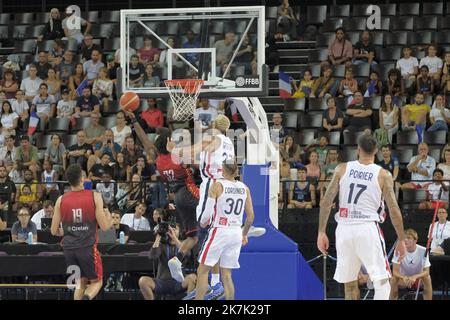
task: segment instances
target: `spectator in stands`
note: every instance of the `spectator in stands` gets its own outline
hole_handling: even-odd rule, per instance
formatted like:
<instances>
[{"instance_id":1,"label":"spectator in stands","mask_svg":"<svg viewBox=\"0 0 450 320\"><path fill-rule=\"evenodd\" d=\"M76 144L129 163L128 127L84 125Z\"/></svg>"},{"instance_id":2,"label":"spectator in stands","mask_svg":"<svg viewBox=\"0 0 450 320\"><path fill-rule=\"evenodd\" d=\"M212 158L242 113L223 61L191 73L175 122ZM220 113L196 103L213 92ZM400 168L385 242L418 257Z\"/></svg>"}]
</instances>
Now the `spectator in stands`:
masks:
<instances>
[{"instance_id":1,"label":"spectator in stands","mask_svg":"<svg viewBox=\"0 0 450 320\"><path fill-rule=\"evenodd\" d=\"M116 62L119 66L121 63L121 53L120 48L116 50L114 54L115 64ZM135 49L131 48L129 48L128 53L127 62L130 62L132 56L137 54L137 51Z\"/></svg>"},{"instance_id":2,"label":"spectator in stands","mask_svg":"<svg viewBox=\"0 0 450 320\"><path fill-rule=\"evenodd\" d=\"M19 89L16 94L16 99L12 99L12 108L15 113L19 115L18 126L20 128L23 130L26 130L28 126L29 111L29 107L28 103L25 99L24 91Z\"/></svg>"},{"instance_id":3,"label":"spectator in stands","mask_svg":"<svg viewBox=\"0 0 450 320\"><path fill-rule=\"evenodd\" d=\"M48 70L53 67L52 66L48 61L48 53L44 51L40 51L38 55L38 61L35 65L37 70L37 76L41 79L46 79L48 76Z\"/></svg>"},{"instance_id":4,"label":"spectator in stands","mask_svg":"<svg viewBox=\"0 0 450 320\"><path fill-rule=\"evenodd\" d=\"M306 166L301 166L298 170L298 181L292 183L290 188L289 195L288 208L301 208L310 209L315 206L316 202L316 198L315 189L314 185L307 179L308 170Z\"/></svg>"},{"instance_id":5,"label":"spectator in stands","mask_svg":"<svg viewBox=\"0 0 450 320\"><path fill-rule=\"evenodd\" d=\"M16 163L18 170L21 171L27 169L31 170L35 179L37 179L38 175L37 173L40 168L38 162L38 149L34 146L31 145L28 135L22 135L20 139L21 144L17 149L16 156L14 160Z\"/></svg>"},{"instance_id":6,"label":"spectator in stands","mask_svg":"<svg viewBox=\"0 0 450 320\"><path fill-rule=\"evenodd\" d=\"M428 181L432 180L433 173L436 167L436 160L432 157L428 155L429 149L427 143L420 143L418 147L418 155L412 157L412 158L407 166L408 171L411 173L411 182L406 183L402 185L402 189L418 189L422 188Z\"/></svg>"},{"instance_id":7,"label":"spectator in stands","mask_svg":"<svg viewBox=\"0 0 450 320\"><path fill-rule=\"evenodd\" d=\"M321 64L322 68L330 64L333 65L340 65L345 64L346 66L350 66L352 61L353 53L353 47L350 41L345 39L345 32L344 28L340 27L335 30L336 38L329 44L328 49L328 60L322 62Z\"/></svg>"},{"instance_id":8,"label":"spectator in stands","mask_svg":"<svg viewBox=\"0 0 450 320\"><path fill-rule=\"evenodd\" d=\"M15 141L15 136L9 136L5 138L5 142L4 146L0 147L0 166L12 167L14 160L16 155L17 149L14 145Z\"/></svg>"},{"instance_id":9,"label":"spectator in stands","mask_svg":"<svg viewBox=\"0 0 450 320\"><path fill-rule=\"evenodd\" d=\"M111 160L110 156L106 153L100 156L100 163L97 163L93 165L90 169L88 168L89 172L89 176L88 178L93 181L98 181L102 179L104 173L107 172L111 173L112 170L110 164Z\"/></svg>"},{"instance_id":10,"label":"spectator in stands","mask_svg":"<svg viewBox=\"0 0 450 320\"><path fill-rule=\"evenodd\" d=\"M416 80L416 75L417 77L419 70L418 72L419 63L417 59L417 58L412 56L412 50L409 46L405 46L402 51L403 53L403 57L397 61L396 65L396 69L399 69L401 73L402 78L405 79Z\"/></svg>"},{"instance_id":11,"label":"spectator in stands","mask_svg":"<svg viewBox=\"0 0 450 320\"><path fill-rule=\"evenodd\" d=\"M100 118L100 114L96 112L92 112L90 116L91 120L90 124L85 128L86 138L86 143L94 145L99 142L103 143L103 135L105 132L105 128L101 125L99 123Z\"/></svg>"},{"instance_id":12,"label":"spectator in stands","mask_svg":"<svg viewBox=\"0 0 450 320\"><path fill-rule=\"evenodd\" d=\"M49 200L45 200L43 203L43 208L35 213L31 219L32 222L36 225L36 229L38 230L42 230L41 219L44 218L52 218L54 213L54 204L53 202Z\"/></svg>"},{"instance_id":13,"label":"spectator in stands","mask_svg":"<svg viewBox=\"0 0 450 320\"><path fill-rule=\"evenodd\" d=\"M216 50L216 54L217 74L221 76L228 65L231 59L233 53L233 49L237 42L236 36L234 32L227 32L225 35L223 40L219 40L213 45Z\"/></svg>"},{"instance_id":14,"label":"spectator in stands","mask_svg":"<svg viewBox=\"0 0 450 320\"><path fill-rule=\"evenodd\" d=\"M137 54L139 58L139 62L142 64L147 66L149 64L154 65L159 61L160 49L156 48L152 46L152 38L149 36L145 36L144 39L144 43L143 47L137 50Z\"/></svg>"},{"instance_id":15,"label":"spectator in stands","mask_svg":"<svg viewBox=\"0 0 450 320\"><path fill-rule=\"evenodd\" d=\"M62 25L62 23L59 10L57 8L53 8L50 10L50 14L49 21L46 23L41 35L39 35L37 39L38 41L47 40L53 40L60 39L64 37L64 31Z\"/></svg>"},{"instance_id":16,"label":"spectator in stands","mask_svg":"<svg viewBox=\"0 0 450 320\"><path fill-rule=\"evenodd\" d=\"M382 157L382 159L376 163L384 169L390 172L392 176L394 181L396 181L399 173L399 162L397 158L398 157L393 156L392 153L392 149L391 145L385 145L381 147Z\"/></svg>"},{"instance_id":17,"label":"spectator in stands","mask_svg":"<svg viewBox=\"0 0 450 320\"><path fill-rule=\"evenodd\" d=\"M106 58L107 63L108 75L109 78L115 85L117 81L117 70L119 66L120 65L116 63L113 55L109 54Z\"/></svg>"},{"instance_id":18,"label":"spectator in stands","mask_svg":"<svg viewBox=\"0 0 450 320\"><path fill-rule=\"evenodd\" d=\"M92 26L90 22L81 17L72 17L75 15L75 11L69 6L66 10L66 18L62 22L62 26L64 30L65 37L69 39L75 39L79 45L81 44L85 35L89 34L90 30L91 30ZM81 27L86 27L83 35L81 31ZM78 23L74 23L74 18L80 19Z\"/></svg>"},{"instance_id":19,"label":"spectator in stands","mask_svg":"<svg viewBox=\"0 0 450 320\"><path fill-rule=\"evenodd\" d=\"M433 125L428 128L428 131L444 131L448 132L448 123L450 123L450 112L445 106L444 95L437 95L435 99L435 105L432 109L430 113L430 121Z\"/></svg>"},{"instance_id":20,"label":"spectator in stands","mask_svg":"<svg viewBox=\"0 0 450 320\"><path fill-rule=\"evenodd\" d=\"M143 64L139 62L139 56L137 55L132 55L130 60L129 73L129 78L130 86L135 87L142 87L142 84L145 72L145 68Z\"/></svg>"},{"instance_id":21,"label":"spectator in stands","mask_svg":"<svg viewBox=\"0 0 450 320\"><path fill-rule=\"evenodd\" d=\"M397 133L399 127L398 123L399 115L399 110L398 106L394 104L392 100L393 100L391 95L387 94L384 97L382 105L379 111L379 123L380 129L386 130L388 135L389 143L392 144L393 135Z\"/></svg>"},{"instance_id":22,"label":"spectator in stands","mask_svg":"<svg viewBox=\"0 0 450 320\"><path fill-rule=\"evenodd\" d=\"M385 83L384 88L384 94L389 94L391 95L393 99L393 103L400 106L400 100L404 95L404 83L399 70L395 69L391 69L388 73L388 79Z\"/></svg>"},{"instance_id":23,"label":"spectator in stands","mask_svg":"<svg viewBox=\"0 0 450 320\"><path fill-rule=\"evenodd\" d=\"M162 70L161 71L161 75L163 79L168 79L168 53L169 49L168 48L163 50L160 53L159 60L157 64L158 69ZM171 76L175 79L178 79L181 69L185 63L176 55L172 55L172 61L173 65L172 67L172 71L175 75ZM166 42L171 48L175 48L175 41L174 37L169 37Z\"/></svg>"},{"instance_id":24,"label":"spectator in stands","mask_svg":"<svg viewBox=\"0 0 450 320\"><path fill-rule=\"evenodd\" d=\"M432 284L429 269L431 265L429 259L428 254L425 254L426 248L419 245L417 245L418 235L416 231L412 229L405 230L406 237L405 241L406 249L407 249L406 256L402 259L395 253L392 261L393 265L393 269L391 281L391 287L390 300L398 300L398 288L408 288L412 290L416 290L419 280L424 289L423 294L423 300L432 300Z\"/></svg>"},{"instance_id":25,"label":"spectator in stands","mask_svg":"<svg viewBox=\"0 0 450 320\"><path fill-rule=\"evenodd\" d=\"M279 150L282 155L287 161L290 164L291 168L295 168L299 163L301 163L300 157L301 153L301 147L297 144L294 142L294 138L290 135L286 135L284 139L283 144L280 144Z\"/></svg>"},{"instance_id":26,"label":"spectator in stands","mask_svg":"<svg viewBox=\"0 0 450 320\"><path fill-rule=\"evenodd\" d=\"M56 68L63 60L64 53L65 53L64 49L64 45L62 41L59 39L57 39L53 41L52 47L49 52L48 55L48 61L52 66Z\"/></svg>"},{"instance_id":27,"label":"spectator in stands","mask_svg":"<svg viewBox=\"0 0 450 320\"><path fill-rule=\"evenodd\" d=\"M122 150L122 152L125 158L126 163L130 166L131 166L137 163L137 159L144 154L142 148L135 144L135 140L132 136L128 136L125 140L125 146Z\"/></svg>"},{"instance_id":28,"label":"spectator in stands","mask_svg":"<svg viewBox=\"0 0 450 320\"><path fill-rule=\"evenodd\" d=\"M428 55L420 60L420 62L419 67L426 66L429 68L430 75L438 84L440 80L443 64L443 63L442 59L436 56L437 50L437 46L432 44L428 46Z\"/></svg>"},{"instance_id":29,"label":"spectator in stands","mask_svg":"<svg viewBox=\"0 0 450 320\"><path fill-rule=\"evenodd\" d=\"M143 180L148 181L155 181L156 179L156 170L154 166L146 161L146 156L142 155L137 158L137 162L131 167L130 176L130 177L135 174L139 175Z\"/></svg>"},{"instance_id":30,"label":"spectator in stands","mask_svg":"<svg viewBox=\"0 0 450 320\"><path fill-rule=\"evenodd\" d=\"M353 59L352 63L355 65L358 65L366 63L372 66L376 65L377 63L375 60L376 51L375 47L371 41L370 35L369 31L363 31L360 35L360 39L355 45L353 49Z\"/></svg>"},{"instance_id":31,"label":"spectator in stands","mask_svg":"<svg viewBox=\"0 0 450 320\"><path fill-rule=\"evenodd\" d=\"M11 99L15 98L16 93L19 87L14 73L11 69L8 69L4 71L2 80L0 80L0 91L4 91L6 95L6 99Z\"/></svg>"},{"instance_id":32,"label":"spectator in stands","mask_svg":"<svg viewBox=\"0 0 450 320\"><path fill-rule=\"evenodd\" d=\"M345 128L344 132L356 132L365 131L372 132L372 122L371 118L372 114L372 110L371 106L365 106L363 103L363 97L362 93L358 91L354 94L354 98L352 103L347 108L346 114L349 118L349 126Z\"/></svg>"},{"instance_id":33,"label":"spectator in stands","mask_svg":"<svg viewBox=\"0 0 450 320\"><path fill-rule=\"evenodd\" d=\"M3 221L7 221L6 214L9 208L11 208L14 202L16 194L16 187L14 183L10 179L5 165L0 165L0 216Z\"/></svg>"},{"instance_id":34,"label":"spectator in stands","mask_svg":"<svg viewBox=\"0 0 450 320\"><path fill-rule=\"evenodd\" d=\"M130 127L126 125L125 116L124 112L123 111L119 111L116 115L116 126L112 127L111 130L113 133L114 137L114 141L121 146L123 146L125 142L125 138L133 133ZM141 116L142 118L142 113Z\"/></svg>"},{"instance_id":35,"label":"spectator in stands","mask_svg":"<svg viewBox=\"0 0 450 320\"><path fill-rule=\"evenodd\" d=\"M445 95L447 95L450 90L450 71L449 73L450 67L450 52L446 52L445 55L444 65L443 66L442 71L441 88L442 88Z\"/></svg>"},{"instance_id":36,"label":"spectator in stands","mask_svg":"<svg viewBox=\"0 0 450 320\"><path fill-rule=\"evenodd\" d=\"M83 70L86 75L86 79L88 80L89 85L93 85L95 79L97 79L99 75L100 70L104 67L105 67L104 63L101 60L101 54L99 50L94 49L91 55L91 59L83 63Z\"/></svg>"},{"instance_id":37,"label":"spectator in stands","mask_svg":"<svg viewBox=\"0 0 450 320\"><path fill-rule=\"evenodd\" d=\"M44 83L46 83L48 87L48 94L54 96L55 100L55 101L59 101L61 98L61 82L56 76L56 70L52 68L49 68L47 75L45 79Z\"/></svg>"},{"instance_id":38,"label":"spectator in stands","mask_svg":"<svg viewBox=\"0 0 450 320\"><path fill-rule=\"evenodd\" d=\"M134 231L149 231L151 230L149 222L143 215L145 214L147 205L143 202L140 202L135 208L135 213L133 214L124 214L120 222L129 226L130 229Z\"/></svg>"},{"instance_id":39,"label":"spectator in stands","mask_svg":"<svg viewBox=\"0 0 450 320\"><path fill-rule=\"evenodd\" d=\"M416 87L417 93L421 93L424 95L433 95L434 91L434 83L433 79L429 76L429 71L428 66L424 65L420 67L420 74L417 78L416 83Z\"/></svg>"},{"instance_id":40,"label":"spectator in stands","mask_svg":"<svg viewBox=\"0 0 450 320\"><path fill-rule=\"evenodd\" d=\"M127 176L129 172L129 167L125 161L124 155L122 152L118 152L116 157L116 161L112 167L113 171L113 179L116 181L125 181L129 180Z\"/></svg>"},{"instance_id":41,"label":"spectator in stands","mask_svg":"<svg viewBox=\"0 0 450 320\"><path fill-rule=\"evenodd\" d=\"M41 83L39 87L39 94L35 96L32 102L31 107L31 112L36 112L41 121L46 125L51 117L56 114L56 102L54 96L48 94L48 87L46 83Z\"/></svg>"},{"instance_id":42,"label":"spectator in stands","mask_svg":"<svg viewBox=\"0 0 450 320\"><path fill-rule=\"evenodd\" d=\"M257 73L256 49L253 43L250 42L248 35L246 35L239 50L236 55L235 61L237 65L242 65L245 67L245 71L244 71L246 75L256 75ZM233 51L237 49L238 42L233 49Z\"/></svg>"},{"instance_id":43,"label":"spectator in stands","mask_svg":"<svg viewBox=\"0 0 450 320\"><path fill-rule=\"evenodd\" d=\"M83 91L82 96L78 98L75 109L75 117L87 117L92 116L93 113L99 114L97 115L100 116L100 104L99 100L96 96L91 93L91 91L90 87L87 87L83 89Z\"/></svg>"},{"instance_id":44,"label":"spectator in stands","mask_svg":"<svg viewBox=\"0 0 450 320\"><path fill-rule=\"evenodd\" d=\"M57 118L71 118L74 112L75 105L75 101L71 100L70 99L70 94L68 89L63 89L62 92L62 99L58 101L57 108L56 106L57 112Z\"/></svg>"},{"instance_id":45,"label":"spectator in stands","mask_svg":"<svg viewBox=\"0 0 450 320\"><path fill-rule=\"evenodd\" d=\"M131 179L128 184L126 194L127 194L125 203L127 208L135 208L138 203L143 200L144 196L144 190L145 186L142 184L142 180L140 176L137 174L133 174L135 175L132 175ZM116 194L116 198L118 198L117 196Z\"/></svg>"},{"instance_id":46,"label":"spectator in stands","mask_svg":"<svg viewBox=\"0 0 450 320\"><path fill-rule=\"evenodd\" d=\"M114 209L112 213L113 223L113 229L116 230L116 235L117 239L116 242L117 244L120 240L120 232L124 232L124 236L125 243L127 243L129 238L130 230L129 226L125 224L120 223L121 217L121 213L119 209Z\"/></svg>"},{"instance_id":47,"label":"spectator in stands","mask_svg":"<svg viewBox=\"0 0 450 320\"><path fill-rule=\"evenodd\" d=\"M71 100L77 100L78 98L77 89L85 78L85 76L83 68L83 64L79 63L75 66L74 74L73 74L69 77L68 86L69 90L70 88L70 96Z\"/></svg>"},{"instance_id":48,"label":"spectator in stands","mask_svg":"<svg viewBox=\"0 0 450 320\"><path fill-rule=\"evenodd\" d=\"M30 65L28 71L29 77L24 78L21 83L20 88L24 93L25 91L25 98L28 102L32 102L36 95L39 93L40 85L42 83L42 79L40 79L37 75L37 69L35 65Z\"/></svg>"},{"instance_id":49,"label":"spectator in stands","mask_svg":"<svg viewBox=\"0 0 450 320\"><path fill-rule=\"evenodd\" d=\"M30 232L32 233L33 243L37 242L37 230L36 226L34 222L30 221L31 212L28 206L24 206L19 209L17 214L18 220L13 225L11 231L11 237L13 243L27 243L28 239L28 235Z\"/></svg>"},{"instance_id":50,"label":"spectator in stands","mask_svg":"<svg viewBox=\"0 0 450 320\"><path fill-rule=\"evenodd\" d=\"M88 159L93 153L92 144L86 143L86 133L82 130L77 132L77 143L69 147L68 150L67 157L69 161L69 164L73 164L78 163L83 170L86 170L86 167Z\"/></svg>"},{"instance_id":51,"label":"spectator in stands","mask_svg":"<svg viewBox=\"0 0 450 320\"><path fill-rule=\"evenodd\" d=\"M194 122L201 127L202 131L212 127L212 122L215 121L218 115L216 109L212 108L209 103L209 100L206 98L200 98L199 103L199 107L195 110L194 115Z\"/></svg>"},{"instance_id":52,"label":"spectator in stands","mask_svg":"<svg viewBox=\"0 0 450 320\"><path fill-rule=\"evenodd\" d=\"M45 152L45 160L50 160L53 164L54 169L59 175L63 174L65 168L66 154L66 148L59 134L52 134L51 139L51 143L47 148Z\"/></svg>"},{"instance_id":53,"label":"spectator in stands","mask_svg":"<svg viewBox=\"0 0 450 320\"><path fill-rule=\"evenodd\" d=\"M435 222L434 225L432 237L432 241L430 247L431 250L433 251L442 244L444 240L450 238L450 223L448 223L447 219L448 215L446 209L442 207L438 209L437 218L438 216L438 221ZM430 234L431 229L432 225L431 224L429 230L428 234Z\"/></svg>"},{"instance_id":54,"label":"spectator in stands","mask_svg":"<svg viewBox=\"0 0 450 320\"><path fill-rule=\"evenodd\" d=\"M345 78L341 81L340 82L338 92L340 97L346 97L349 102L349 103L353 100L353 96L358 90L358 83L355 78L354 80L353 74L353 70L351 68L347 68L345 72Z\"/></svg>"},{"instance_id":55,"label":"spectator in stands","mask_svg":"<svg viewBox=\"0 0 450 320\"><path fill-rule=\"evenodd\" d=\"M338 88L338 83L332 76L333 71L332 71L331 67L327 66L326 65L323 69L323 74L322 76L315 80L311 93L310 97L323 97L327 94L332 95L330 96L335 96Z\"/></svg>"},{"instance_id":56,"label":"spectator in stands","mask_svg":"<svg viewBox=\"0 0 450 320\"><path fill-rule=\"evenodd\" d=\"M146 133L155 133L157 128L160 128L164 126L164 116L162 112L158 109L157 104L157 100L154 98L147 99L148 107L146 110L141 113L139 122Z\"/></svg>"},{"instance_id":57,"label":"spectator in stands","mask_svg":"<svg viewBox=\"0 0 450 320\"><path fill-rule=\"evenodd\" d=\"M321 130L330 132L333 131L342 131L343 125L344 115L341 110L336 107L335 99L332 97L328 97L326 100L327 105L327 109L323 111L323 115L322 126Z\"/></svg>"},{"instance_id":58,"label":"spectator in stands","mask_svg":"<svg viewBox=\"0 0 450 320\"><path fill-rule=\"evenodd\" d=\"M402 110L402 117L403 129L404 131L411 130L416 130L420 143L423 138L423 133L425 129L427 116L431 109L427 104L424 104L424 98L423 94L418 93L415 97L415 103L406 105Z\"/></svg>"},{"instance_id":59,"label":"spectator in stands","mask_svg":"<svg viewBox=\"0 0 450 320\"><path fill-rule=\"evenodd\" d=\"M435 169L433 172L433 182L426 184L424 187L427 193L426 200L421 202L419 205L419 209L433 209L437 206L441 206L447 208L448 208L449 190L449 183L444 181L443 180L444 172L440 169ZM438 204L433 202L434 201L440 200L443 202Z\"/></svg>"},{"instance_id":60,"label":"spectator in stands","mask_svg":"<svg viewBox=\"0 0 450 320\"><path fill-rule=\"evenodd\" d=\"M83 43L80 48L81 60L80 62L83 63L92 58L92 51L96 50L101 53L102 52L101 47L93 42L93 36L90 34L86 33L84 37Z\"/></svg>"},{"instance_id":61,"label":"spectator in stands","mask_svg":"<svg viewBox=\"0 0 450 320\"><path fill-rule=\"evenodd\" d=\"M272 118L273 124L269 129L270 130L271 138L272 141L278 144L283 141L288 134L288 130L284 128L282 124L283 119L281 113L274 113Z\"/></svg>"},{"instance_id":62,"label":"spectator in stands","mask_svg":"<svg viewBox=\"0 0 450 320\"><path fill-rule=\"evenodd\" d=\"M327 188L333 176L335 169L339 163L338 156L338 150L334 148L330 148L327 153L326 160L324 165L321 165L321 170L320 181L318 185L320 193L320 199L322 199L325 194Z\"/></svg>"},{"instance_id":63,"label":"spectator in stands","mask_svg":"<svg viewBox=\"0 0 450 320\"><path fill-rule=\"evenodd\" d=\"M5 137L11 136L15 136L16 134L16 130L18 126L18 121L19 117L13 110L11 104L8 100L7 100L3 102L1 110L1 116L0 120L2 127L3 127L2 132Z\"/></svg>"},{"instance_id":64,"label":"spectator in stands","mask_svg":"<svg viewBox=\"0 0 450 320\"><path fill-rule=\"evenodd\" d=\"M114 204L115 188L114 182L112 179L111 174L111 170L109 170L104 172L101 178L101 182L97 183L96 187L96 191L100 193L102 196L103 201L106 206L110 206Z\"/></svg>"},{"instance_id":65,"label":"spectator in stands","mask_svg":"<svg viewBox=\"0 0 450 320\"><path fill-rule=\"evenodd\" d=\"M444 162L442 162L438 164L437 168L441 169L444 173L444 180L450 180L450 149L444 149ZM0 156L2 153L1 148L0 150ZM1 155L0 158L1 160Z\"/></svg>"},{"instance_id":66,"label":"spectator in stands","mask_svg":"<svg viewBox=\"0 0 450 320\"><path fill-rule=\"evenodd\" d=\"M120 152L122 148L119 144L114 141L114 135L111 129L106 129L104 133L101 138L101 141L96 143L94 147L94 156L91 156L88 161L88 169L94 164L99 162L101 155L105 154L105 153L109 155L111 160L114 160L116 157L118 152Z\"/></svg>"},{"instance_id":67,"label":"spectator in stands","mask_svg":"<svg viewBox=\"0 0 450 320\"><path fill-rule=\"evenodd\" d=\"M293 8L289 4L289 0L283 0L277 11L277 25L278 29L287 34L291 40L298 40L298 36L303 34L303 28L297 18Z\"/></svg>"},{"instance_id":68,"label":"spectator in stands","mask_svg":"<svg viewBox=\"0 0 450 320\"><path fill-rule=\"evenodd\" d=\"M73 52L69 50L65 50L63 57L63 60L56 66L55 67L57 71L57 78L60 79L63 86L67 86L71 75L73 75L75 70L75 65L73 61Z\"/></svg>"},{"instance_id":69,"label":"spectator in stands","mask_svg":"<svg viewBox=\"0 0 450 320\"><path fill-rule=\"evenodd\" d=\"M366 83L366 91L364 95L364 97L380 96L382 93L382 82L379 78L379 74L375 71L371 71L369 77L369 78Z\"/></svg>"},{"instance_id":70,"label":"spectator in stands","mask_svg":"<svg viewBox=\"0 0 450 320\"><path fill-rule=\"evenodd\" d=\"M303 79L301 80L299 85L297 86L295 79L293 80L292 84L294 87L295 92L294 93L292 97L295 98L300 98L309 97L311 93L314 84L314 80L312 78L312 74L310 70L305 70L303 75Z\"/></svg>"},{"instance_id":71,"label":"spectator in stands","mask_svg":"<svg viewBox=\"0 0 450 320\"><path fill-rule=\"evenodd\" d=\"M44 193L45 199L51 199L52 201L56 201L59 195L59 187L57 183L59 179L60 174L54 169L53 163L49 160L44 160L43 165L43 171L41 177L41 182L45 182L44 189Z\"/></svg>"},{"instance_id":72,"label":"spectator in stands","mask_svg":"<svg viewBox=\"0 0 450 320\"><path fill-rule=\"evenodd\" d=\"M143 78L143 87L160 87L160 82L161 82L160 78L156 75L153 74L154 68L152 64L147 64L145 68L145 72Z\"/></svg>"},{"instance_id":73,"label":"spectator in stands","mask_svg":"<svg viewBox=\"0 0 450 320\"><path fill-rule=\"evenodd\" d=\"M307 172L307 177L314 181L315 185L317 182L320 178L321 168L320 169L319 157L318 153L314 150L309 153L308 162L307 166L306 164Z\"/></svg>"},{"instance_id":74,"label":"spectator in stands","mask_svg":"<svg viewBox=\"0 0 450 320\"><path fill-rule=\"evenodd\" d=\"M328 148L327 148L329 141L328 136L322 134L318 136L320 137L316 139L315 139L308 145L303 149L307 152L315 151L318 154L319 158L319 163L321 166L325 163L327 156Z\"/></svg>"},{"instance_id":75,"label":"spectator in stands","mask_svg":"<svg viewBox=\"0 0 450 320\"><path fill-rule=\"evenodd\" d=\"M25 169L23 175L24 179L24 183L18 186L16 197L16 206L19 202L29 205L32 211L37 211L40 207L40 202L43 196L43 190L41 184L38 183L38 180L33 177L33 173L29 169Z\"/></svg>"},{"instance_id":76,"label":"spectator in stands","mask_svg":"<svg viewBox=\"0 0 450 320\"><path fill-rule=\"evenodd\" d=\"M190 48L200 48L200 43L197 39L195 33L191 30L187 30L186 35L187 41L183 43L183 48L189 49ZM197 53L188 53L184 54L185 59L194 65L198 65L198 63L200 55Z\"/></svg>"},{"instance_id":77,"label":"spectator in stands","mask_svg":"<svg viewBox=\"0 0 450 320\"><path fill-rule=\"evenodd\" d=\"M102 102L103 112L108 112L109 110L110 101L112 101L113 83L111 79L110 80L108 74L108 70L106 67L102 67L99 72L98 77L94 80L92 92L98 99Z\"/></svg>"}]
</instances>

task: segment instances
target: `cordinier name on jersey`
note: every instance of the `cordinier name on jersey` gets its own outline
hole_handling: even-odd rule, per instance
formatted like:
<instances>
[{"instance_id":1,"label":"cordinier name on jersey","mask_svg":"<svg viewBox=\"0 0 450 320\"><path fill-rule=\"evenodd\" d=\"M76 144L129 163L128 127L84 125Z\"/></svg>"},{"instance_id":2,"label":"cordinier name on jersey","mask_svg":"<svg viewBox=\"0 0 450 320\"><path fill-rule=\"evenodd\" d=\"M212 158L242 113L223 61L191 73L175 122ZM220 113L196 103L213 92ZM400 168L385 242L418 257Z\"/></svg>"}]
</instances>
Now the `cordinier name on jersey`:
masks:
<instances>
[{"instance_id":1,"label":"cordinier name on jersey","mask_svg":"<svg viewBox=\"0 0 450 320\"><path fill-rule=\"evenodd\" d=\"M231 187L225 187L225 194L238 194L242 195L246 193L246 192L245 188L241 188L235 187L237 188Z\"/></svg>"},{"instance_id":2,"label":"cordinier name on jersey","mask_svg":"<svg viewBox=\"0 0 450 320\"><path fill-rule=\"evenodd\" d=\"M373 173L364 171L360 171L352 169L351 169L349 173L349 177L352 178L361 180L372 181L373 175Z\"/></svg>"}]
</instances>

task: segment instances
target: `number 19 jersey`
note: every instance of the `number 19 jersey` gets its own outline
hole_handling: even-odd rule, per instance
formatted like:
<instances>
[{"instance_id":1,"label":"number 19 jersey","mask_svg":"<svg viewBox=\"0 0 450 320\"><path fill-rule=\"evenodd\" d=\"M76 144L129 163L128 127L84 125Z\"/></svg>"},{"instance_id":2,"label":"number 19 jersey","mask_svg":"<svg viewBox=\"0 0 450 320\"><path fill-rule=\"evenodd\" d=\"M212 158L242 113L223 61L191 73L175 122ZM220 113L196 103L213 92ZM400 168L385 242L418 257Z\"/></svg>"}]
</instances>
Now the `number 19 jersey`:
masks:
<instances>
[{"instance_id":1,"label":"number 19 jersey","mask_svg":"<svg viewBox=\"0 0 450 320\"><path fill-rule=\"evenodd\" d=\"M339 212L336 213L336 221L339 223L356 223L373 221L380 222L384 222L384 202L382 192L378 180L379 173L382 168L375 164L364 165L356 161L351 161L347 163L345 174L340 178L339 199Z\"/></svg>"},{"instance_id":2,"label":"number 19 jersey","mask_svg":"<svg viewBox=\"0 0 450 320\"><path fill-rule=\"evenodd\" d=\"M218 198L216 204L216 210L214 214L212 226L220 228L241 228L243 220L243 216L247 194L246 189L247 191L246 185L240 181L218 180L217 182L221 183L223 187L223 192Z\"/></svg>"}]
</instances>

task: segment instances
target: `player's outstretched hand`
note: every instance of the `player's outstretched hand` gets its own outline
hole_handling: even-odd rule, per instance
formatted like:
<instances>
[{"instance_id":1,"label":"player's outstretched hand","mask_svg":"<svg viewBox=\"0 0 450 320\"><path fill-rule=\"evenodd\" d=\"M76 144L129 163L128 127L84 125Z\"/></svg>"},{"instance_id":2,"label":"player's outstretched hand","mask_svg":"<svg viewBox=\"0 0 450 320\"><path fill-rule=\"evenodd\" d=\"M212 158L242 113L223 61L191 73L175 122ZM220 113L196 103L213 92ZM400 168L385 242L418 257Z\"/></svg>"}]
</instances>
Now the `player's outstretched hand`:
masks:
<instances>
[{"instance_id":1,"label":"player's outstretched hand","mask_svg":"<svg viewBox=\"0 0 450 320\"><path fill-rule=\"evenodd\" d=\"M248 244L248 236L243 236L242 241L242 246L244 246Z\"/></svg>"},{"instance_id":2,"label":"player's outstretched hand","mask_svg":"<svg viewBox=\"0 0 450 320\"><path fill-rule=\"evenodd\" d=\"M402 239L402 241L397 241L396 247L395 249L395 253L399 258L399 263L406 255L406 248L405 243Z\"/></svg>"},{"instance_id":3,"label":"player's outstretched hand","mask_svg":"<svg viewBox=\"0 0 450 320\"><path fill-rule=\"evenodd\" d=\"M175 142L172 141L171 137L169 137L167 141L166 147L167 151L172 152L172 151L176 146Z\"/></svg>"},{"instance_id":4,"label":"player's outstretched hand","mask_svg":"<svg viewBox=\"0 0 450 320\"><path fill-rule=\"evenodd\" d=\"M317 246L320 252L324 255L328 255L329 241L328 237L327 236L324 232L319 232L317 240Z\"/></svg>"}]
</instances>

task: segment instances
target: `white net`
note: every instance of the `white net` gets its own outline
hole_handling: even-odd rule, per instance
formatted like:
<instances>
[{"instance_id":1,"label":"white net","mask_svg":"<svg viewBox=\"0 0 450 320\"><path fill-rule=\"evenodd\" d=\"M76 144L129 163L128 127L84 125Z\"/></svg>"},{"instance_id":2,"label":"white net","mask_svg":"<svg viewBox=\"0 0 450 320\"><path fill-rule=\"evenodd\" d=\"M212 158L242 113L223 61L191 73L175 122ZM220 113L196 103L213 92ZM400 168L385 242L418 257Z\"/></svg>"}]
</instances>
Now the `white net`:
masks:
<instances>
[{"instance_id":1,"label":"white net","mask_svg":"<svg viewBox=\"0 0 450 320\"><path fill-rule=\"evenodd\" d=\"M204 82L203 80L193 79L181 79L177 80L168 80L164 81L169 93L172 103L174 111L173 114L173 120L178 121L188 121L193 119L196 107L196 103L199 93L200 89Z\"/></svg>"}]
</instances>

